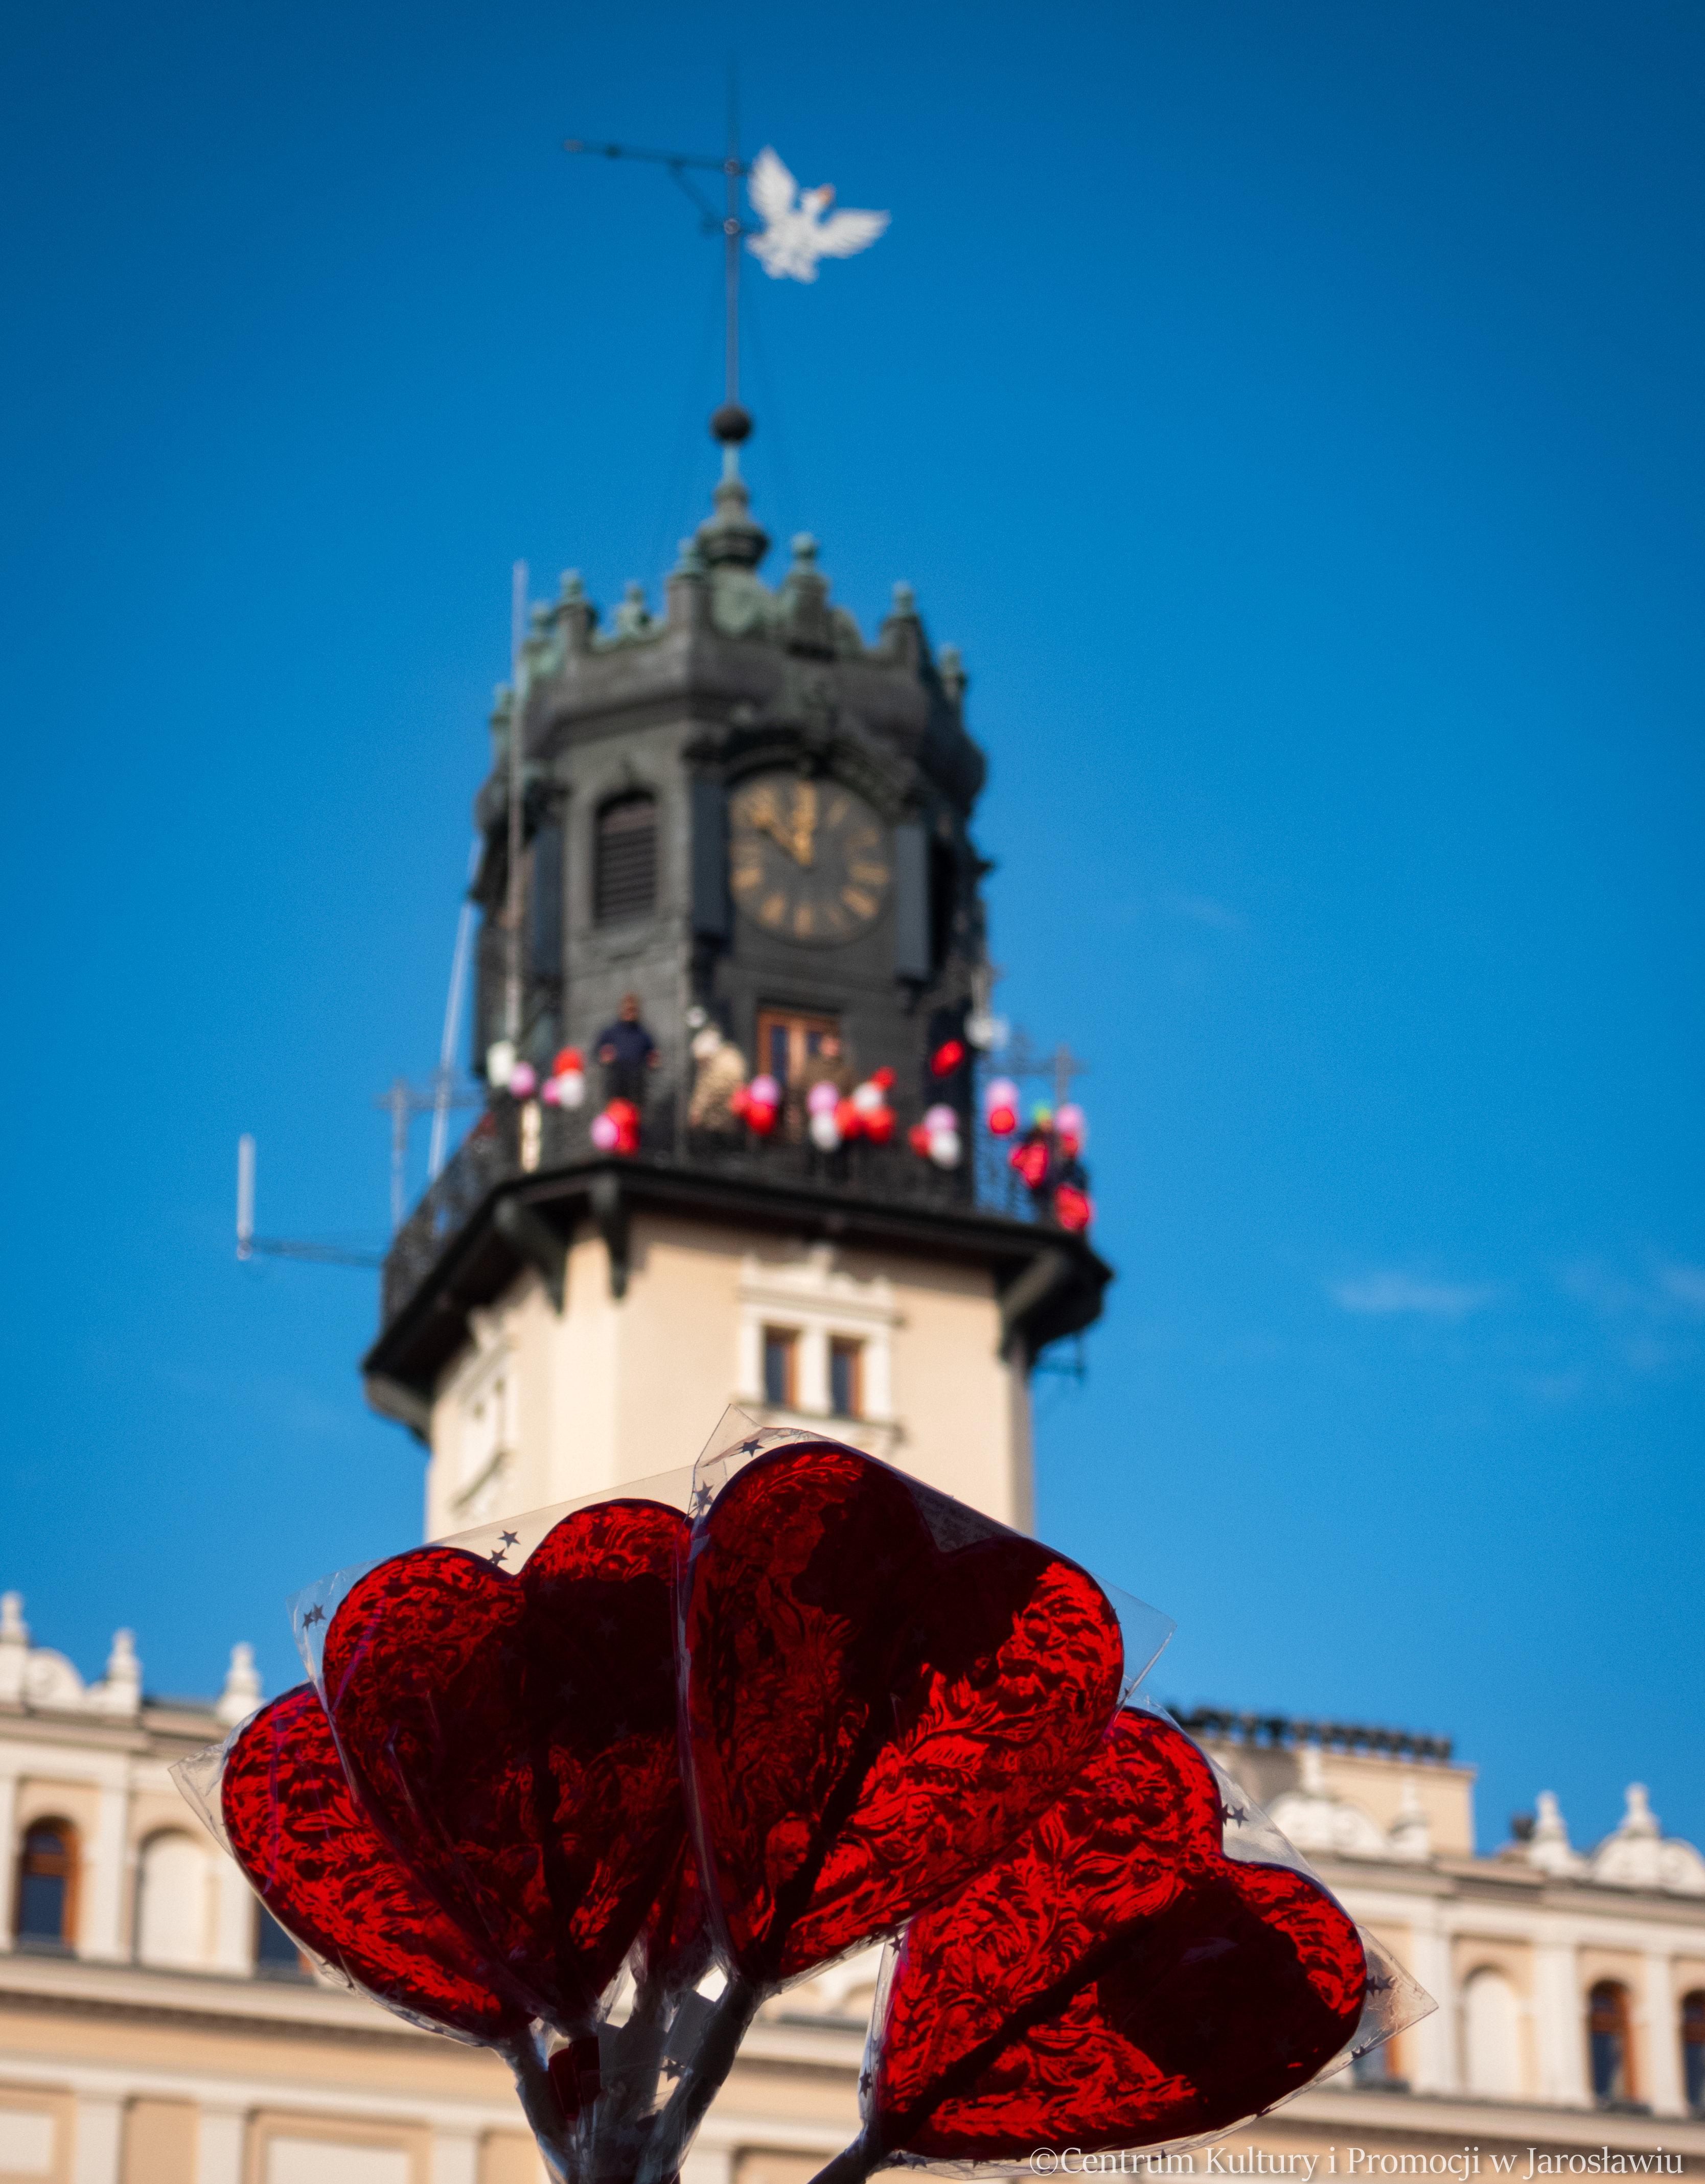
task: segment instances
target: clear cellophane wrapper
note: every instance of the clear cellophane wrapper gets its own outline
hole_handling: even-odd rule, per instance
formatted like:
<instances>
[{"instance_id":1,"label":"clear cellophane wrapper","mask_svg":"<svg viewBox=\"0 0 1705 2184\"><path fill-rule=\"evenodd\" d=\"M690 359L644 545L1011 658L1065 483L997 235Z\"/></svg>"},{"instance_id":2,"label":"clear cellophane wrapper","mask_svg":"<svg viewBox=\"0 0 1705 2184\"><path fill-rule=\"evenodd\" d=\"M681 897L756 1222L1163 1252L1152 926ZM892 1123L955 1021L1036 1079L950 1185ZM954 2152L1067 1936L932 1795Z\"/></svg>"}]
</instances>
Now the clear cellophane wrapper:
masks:
<instances>
[{"instance_id":1,"label":"clear cellophane wrapper","mask_svg":"<svg viewBox=\"0 0 1705 2184\"><path fill-rule=\"evenodd\" d=\"M1058 1554L844 1444L727 1414L695 1466L471 1531L320 1580L290 1603L308 1679L176 1771L188 1797L316 1970L415 2024L504 2055L547 2164L567 2184L669 2184L756 2014L783 1989L885 1944L861 2088L861 2137L830 2166L841 2182L882 2165L1006 2169L1044 2144L1176 2149L1232 2129L1369 2049L1431 2007L1245 1796L1141 1690L1172 1624ZM1181 2008L1209 2028L1178 2044Z\"/></svg>"}]
</instances>

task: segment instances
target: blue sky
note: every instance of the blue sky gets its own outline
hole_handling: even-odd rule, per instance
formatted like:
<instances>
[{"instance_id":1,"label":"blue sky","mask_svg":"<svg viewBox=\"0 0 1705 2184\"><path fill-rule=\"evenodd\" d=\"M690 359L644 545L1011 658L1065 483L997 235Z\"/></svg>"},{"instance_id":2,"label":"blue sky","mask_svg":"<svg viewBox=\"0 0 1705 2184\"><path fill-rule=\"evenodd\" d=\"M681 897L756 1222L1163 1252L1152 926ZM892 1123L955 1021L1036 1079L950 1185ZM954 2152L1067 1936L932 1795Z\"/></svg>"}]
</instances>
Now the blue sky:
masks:
<instances>
[{"instance_id":1,"label":"blue sky","mask_svg":"<svg viewBox=\"0 0 1705 2184\"><path fill-rule=\"evenodd\" d=\"M281 1600L304 1580L416 1535L421 1465L412 1442L364 1412L354 1366L373 1324L371 1277L231 1260L234 1140L257 1132L264 1229L379 1240L387 1214L384 1084L433 1062L491 684L504 672L510 562L583 569L596 598L660 577L710 484L716 254L663 176L565 157L567 133L716 148L729 47L738 51L747 138L894 220L880 246L806 289L749 281L758 509L777 536L811 527L839 596L872 627L895 577L914 582L934 637L964 646L992 779L979 823L1008 1012L1084 1054L1100 1243L1121 1273L1084 1383L1039 1388L1042 1528L1179 1619L1160 1687L1175 1696L1443 1731L1481 1769L1481 1841L1552 1786L1580 1841L1608 1830L1637 1776L1669 1828L1705 1840L1700 1593L1705 1221L1700 1188L1702 17L1686 5L1167 4L621 11L534 3L115 8L15 16L5 81L4 607L11 805L8 1446L0 1581L25 1590L36 1635L97 1673L113 1625L133 1624L152 1687L210 1689L231 1639L253 1638L273 1689L291 1670Z\"/></svg>"}]
</instances>

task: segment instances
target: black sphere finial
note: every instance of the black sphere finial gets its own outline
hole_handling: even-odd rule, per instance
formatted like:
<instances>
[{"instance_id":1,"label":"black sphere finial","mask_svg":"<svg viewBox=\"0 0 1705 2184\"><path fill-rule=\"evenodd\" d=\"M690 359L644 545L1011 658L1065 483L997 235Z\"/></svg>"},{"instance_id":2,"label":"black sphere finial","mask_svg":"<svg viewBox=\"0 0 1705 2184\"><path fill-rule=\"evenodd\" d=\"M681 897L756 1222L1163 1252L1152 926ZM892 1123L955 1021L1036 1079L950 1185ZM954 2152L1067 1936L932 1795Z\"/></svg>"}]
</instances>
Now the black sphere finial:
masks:
<instances>
[{"instance_id":1,"label":"black sphere finial","mask_svg":"<svg viewBox=\"0 0 1705 2184\"><path fill-rule=\"evenodd\" d=\"M713 437L722 444L738 445L749 437L754 429L754 421L749 411L738 404L730 402L720 406L713 414L710 421L710 428Z\"/></svg>"}]
</instances>

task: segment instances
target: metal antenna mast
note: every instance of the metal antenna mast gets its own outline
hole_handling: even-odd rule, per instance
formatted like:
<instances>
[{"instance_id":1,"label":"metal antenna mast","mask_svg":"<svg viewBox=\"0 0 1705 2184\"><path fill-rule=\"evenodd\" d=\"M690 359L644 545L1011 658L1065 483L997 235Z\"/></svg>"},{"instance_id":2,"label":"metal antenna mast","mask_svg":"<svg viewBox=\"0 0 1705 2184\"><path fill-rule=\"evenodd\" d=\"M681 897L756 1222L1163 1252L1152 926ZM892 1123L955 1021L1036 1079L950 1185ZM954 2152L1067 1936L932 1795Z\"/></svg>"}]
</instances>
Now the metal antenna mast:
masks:
<instances>
[{"instance_id":1,"label":"metal antenna mast","mask_svg":"<svg viewBox=\"0 0 1705 2184\"><path fill-rule=\"evenodd\" d=\"M512 672L509 735L507 896L505 914L508 930L504 1022L506 1038L518 1049L521 1029L522 999L522 920L523 781L525 714L524 655L528 573L526 561L517 560L512 569L511 629Z\"/></svg>"},{"instance_id":2,"label":"metal antenna mast","mask_svg":"<svg viewBox=\"0 0 1705 2184\"><path fill-rule=\"evenodd\" d=\"M384 1253L309 1240L263 1238L254 1234L256 1149L253 1134L244 1133L238 1142L237 1216L237 1256L239 1262L248 1262L256 1254L375 1270L383 1265Z\"/></svg>"},{"instance_id":3,"label":"metal antenna mast","mask_svg":"<svg viewBox=\"0 0 1705 2184\"><path fill-rule=\"evenodd\" d=\"M435 1091L428 1167L429 1181L435 1181L444 1166L454 1072L455 1050L471 943L475 905L470 894L465 894L459 915L438 1066L434 1078ZM467 881L471 889L476 875L482 844L476 836L471 850Z\"/></svg>"}]
</instances>

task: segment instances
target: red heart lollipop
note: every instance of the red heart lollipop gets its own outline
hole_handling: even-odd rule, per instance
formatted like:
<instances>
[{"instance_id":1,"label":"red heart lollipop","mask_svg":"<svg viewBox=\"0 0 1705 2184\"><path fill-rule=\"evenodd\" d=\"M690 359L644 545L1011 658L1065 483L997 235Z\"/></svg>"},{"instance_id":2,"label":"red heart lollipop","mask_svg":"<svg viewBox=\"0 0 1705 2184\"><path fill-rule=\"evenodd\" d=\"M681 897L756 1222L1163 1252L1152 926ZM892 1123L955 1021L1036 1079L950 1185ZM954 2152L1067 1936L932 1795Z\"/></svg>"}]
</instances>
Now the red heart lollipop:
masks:
<instances>
[{"instance_id":1,"label":"red heart lollipop","mask_svg":"<svg viewBox=\"0 0 1705 2184\"><path fill-rule=\"evenodd\" d=\"M938 1546L910 1485L883 1464L832 1443L783 1447L738 1473L694 1530L683 1612L687 1663L686 1718L699 1851L738 1971L755 1986L783 1981L890 1930L997 1857L1059 1794L1094 1753L1117 1702L1123 1656L1114 1611L1085 1572L1046 1549L941 1500L963 1544Z\"/></svg>"},{"instance_id":2,"label":"red heart lollipop","mask_svg":"<svg viewBox=\"0 0 1705 2184\"><path fill-rule=\"evenodd\" d=\"M677 1749L671 1581L685 1519L660 1504L618 1500L577 1512L558 1524L513 1576L460 1550L430 1547L393 1558L362 1579L340 1604L327 1631L323 1666L326 1705L349 1780L404 1865L532 1998L537 2012L566 2031L583 2031L686 1847Z\"/></svg>"},{"instance_id":3,"label":"red heart lollipop","mask_svg":"<svg viewBox=\"0 0 1705 2184\"><path fill-rule=\"evenodd\" d=\"M504 1981L394 1860L350 1794L320 1702L312 1687L304 1685L266 1706L245 1725L226 1758L220 1805L237 1862L268 1908L302 1944L343 1969L376 1998L434 2021L471 2041L501 2045L524 2029L529 2012L515 1997L504 1998Z\"/></svg>"},{"instance_id":4,"label":"red heart lollipop","mask_svg":"<svg viewBox=\"0 0 1705 2184\"><path fill-rule=\"evenodd\" d=\"M911 1925L889 1992L859 2168L898 2151L952 2161L1018 2160L1038 2145L1067 2143L1085 2149L1151 2146L1227 2127L1306 2083L1346 2044L1359 2020L1367 1976L1355 1927L1316 1882L1288 1868L1239 1863L1223 1855L1218 1789L1203 1757L1182 1734L1151 1715L1121 1713L1092 1766L1010 1854Z\"/></svg>"}]
</instances>

